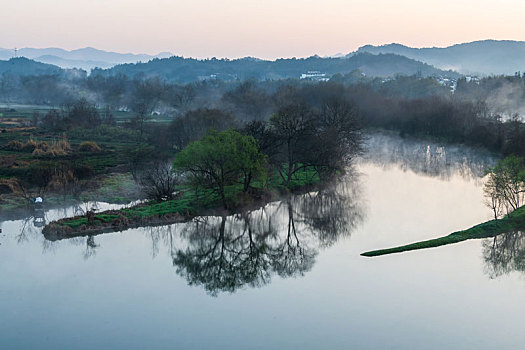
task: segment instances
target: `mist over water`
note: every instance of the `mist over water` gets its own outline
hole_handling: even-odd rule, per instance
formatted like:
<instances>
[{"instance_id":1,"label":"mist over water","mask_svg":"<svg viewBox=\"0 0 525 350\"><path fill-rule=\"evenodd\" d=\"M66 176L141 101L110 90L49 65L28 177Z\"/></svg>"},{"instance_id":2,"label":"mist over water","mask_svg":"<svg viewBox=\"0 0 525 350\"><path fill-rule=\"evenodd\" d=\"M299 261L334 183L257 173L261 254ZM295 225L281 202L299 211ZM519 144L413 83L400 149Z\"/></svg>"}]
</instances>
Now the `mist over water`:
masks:
<instances>
[{"instance_id":1,"label":"mist over water","mask_svg":"<svg viewBox=\"0 0 525 350\"><path fill-rule=\"evenodd\" d=\"M8 349L89 349L109 346L116 349L212 348L225 349L335 348L409 348L416 342L428 349L456 348L469 349L515 348L521 338L523 276L520 261L521 251L520 234L486 241L469 241L454 246L371 259L359 256L363 251L434 237L467 227L490 218L491 213L483 204L481 176L484 168L494 161L489 155L466 149L459 157L459 148L425 142L403 140L392 135L372 135L368 141L368 148L376 150L357 163L354 171L332 187L270 203L262 208L226 217L201 217L186 223L49 242L43 238L37 217L1 222L0 252L0 308L2 312L0 335ZM44 215L47 221L73 214L76 208L48 210ZM487 325L485 313L498 320L498 326Z\"/></svg>"},{"instance_id":2,"label":"mist over water","mask_svg":"<svg viewBox=\"0 0 525 350\"><path fill-rule=\"evenodd\" d=\"M401 138L393 133L378 132L370 134L366 142L366 151L360 162L376 164L385 168L399 168L405 171L410 171L423 176L437 177L443 180L449 180L455 176L459 176L468 179L478 180L484 177L489 167L494 166L496 159L493 154L484 150L462 146L439 143L432 141L425 141L409 138Z\"/></svg>"}]
</instances>

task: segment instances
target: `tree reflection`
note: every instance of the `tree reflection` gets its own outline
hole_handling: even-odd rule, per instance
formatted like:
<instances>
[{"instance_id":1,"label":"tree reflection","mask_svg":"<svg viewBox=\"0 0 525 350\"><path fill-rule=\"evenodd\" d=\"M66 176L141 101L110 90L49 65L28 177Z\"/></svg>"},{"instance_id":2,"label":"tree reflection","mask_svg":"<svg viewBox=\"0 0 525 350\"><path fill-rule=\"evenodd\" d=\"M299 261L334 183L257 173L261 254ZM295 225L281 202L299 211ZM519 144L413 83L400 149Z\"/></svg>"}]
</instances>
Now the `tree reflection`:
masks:
<instances>
[{"instance_id":1,"label":"tree reflection","mask_svg":"<svg viewBox=\"0 0 525 350\"><path fill-rule=\"evenodd\" d=\"M15 236L18 244L29 241L29 237L36 238L40 237L41 233L41 228L45 225L47 220L45 211L40 208L29 211L25 219L21 220L21 225L19 233Z\"/></svg>"},{"instance_id":2,"label":"tree reflection","mask_svg":"<svg viewBox=\"0 0 525 350\"><path fill-rule=\"evenodd\" d=\"M483 256L486 271L490 278L496 278L514 271L525 272L525 232L518 231L501 234L491 239L483 240Z\"/></svg>"},{"instance_id":3,"label":"tree reflection","mask_svg":"<svg viewBox=\"0 0 525 350\"><path fill-rule=\"evenodd\" d=\"M86 260L96 255L96 251L99 246L100 245L96 244L95 239L93 235L91 235L86 238L86 246L83 254L83 258Z\"/></svg>"},{"instance_id":4,"label":"tree reflection","mask_svg":"<svg viewBox=\"0 0 525 350\"><path fill-rule=\"evenodd\" d=\"M232 292L245 286L260 287L270 282L272 275L276 274L282 277L289 277L302 275L313 267L319 248L333 245L340 237L347 236L364 219L356 182L346 180L332 187L313 193L297 196L292 196L280 202L270 204L261 209L231 216L199 218L186 225L181 233L185 247L172 251L173 264L177 267L177 273L185 277L190 285L202 285L211 295L216 295L220 292Z\"/></svg>"}]
</instances>

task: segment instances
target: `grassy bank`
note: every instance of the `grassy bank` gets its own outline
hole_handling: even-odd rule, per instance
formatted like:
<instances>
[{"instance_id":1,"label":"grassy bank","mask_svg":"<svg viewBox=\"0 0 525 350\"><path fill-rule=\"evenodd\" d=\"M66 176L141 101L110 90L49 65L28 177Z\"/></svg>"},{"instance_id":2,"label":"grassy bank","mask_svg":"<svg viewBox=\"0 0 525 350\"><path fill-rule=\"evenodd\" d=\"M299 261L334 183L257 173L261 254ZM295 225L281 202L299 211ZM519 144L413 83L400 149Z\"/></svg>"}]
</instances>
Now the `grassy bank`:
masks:
<instances>
[{"instance_id":1,"label":"grassy bank","mask_svg":"<svg viewBox=\"0 0 525 350\"><path fill-rule=\"evenodd\" d=\"M465 230L455 232L447 236L396 247L366 252L361 254L362 256L371 257L390 254L436 247L460 242L471 239L479 239L497 236L497 235L509 232L525 230L525 206L523 206L501 219L488 221L477 225Z\"/></svg>"},{"instance_id":2,"label":"grassy bank","mask_svg":"<svg viewBox=\"0 0 525 350\"><path fill-rule=\"evenodd\" d=\"M159 202L146 202L132 207L95 213L63 219L49 223L43 230L44 236L49 240L54 240L123 230L131 228L154 225L162 225L186 221L198 215L215 214L230 214L249 207L260 206L278 198L286 193L304 191L320 186L321 182L314 169L307 169L297 173L289 187L283 186L277 174L271 175L266 183L257 183L246 193L242 193L242 185L235 185L226 187L226 194L232 204L228 210L224 209L220 196L213 191L200 189L196 190L188 187L179 187L176 199Z\"/></svg>"}]
</instances>

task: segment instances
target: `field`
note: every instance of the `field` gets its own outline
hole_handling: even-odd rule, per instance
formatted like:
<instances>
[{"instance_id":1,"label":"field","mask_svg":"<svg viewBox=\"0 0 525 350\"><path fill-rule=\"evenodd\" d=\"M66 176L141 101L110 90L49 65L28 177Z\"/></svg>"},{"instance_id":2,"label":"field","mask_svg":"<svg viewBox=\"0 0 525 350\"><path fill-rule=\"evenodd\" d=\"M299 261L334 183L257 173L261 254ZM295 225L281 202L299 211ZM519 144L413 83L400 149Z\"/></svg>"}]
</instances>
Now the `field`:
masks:
<instances>
[{"instance_id":1,"label":"field","mask_svg":"<svg viewBox=\"0 0 525 350\"><path fill-rule=\"evenodd\" d=\"M132 193L136 197L136 190L121 190L113 191L112 184L105 182L110 173L129 173L129 163L135 158L140 156L140 152L148 152L148 146L138 140L138 132L118 126L133 117L132 113L117 111L114 114L117 126L102 125L92 129L73 128L63 132L53 132L34 125L32 116L36 111L41 116L49 111L49 107L12 105L8 108L0 108L0 207L7 208L21 206L27 203L27 199L14 196L8 185L1 186L14 180L23 185L29 192L41 194L44 180L56 179L54 188L46 188L47 194L50 200L60 192L63 196L65 187L74 185L79 187L80 191L74 191L77 196L84 192L86 196L96 196L98 187L104 187L102 198L124 202L134 198L125 197ZM129 185L129 181L124 181L124 185ZM167 122L160 119L155 122ZM58 181L61 176L63 182Z\"/></svg>"}]
</instances>

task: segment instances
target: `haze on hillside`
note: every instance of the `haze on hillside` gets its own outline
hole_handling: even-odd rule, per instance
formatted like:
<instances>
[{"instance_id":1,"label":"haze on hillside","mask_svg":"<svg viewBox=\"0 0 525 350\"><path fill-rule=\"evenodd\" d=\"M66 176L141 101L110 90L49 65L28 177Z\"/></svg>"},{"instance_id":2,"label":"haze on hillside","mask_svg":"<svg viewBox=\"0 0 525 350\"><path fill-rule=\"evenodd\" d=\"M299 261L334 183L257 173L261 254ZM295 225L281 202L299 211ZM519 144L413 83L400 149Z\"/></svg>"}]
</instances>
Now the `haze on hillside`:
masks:
<instances>
[{"instance_id":1,"label":"haze on hillside","mask_svg":"<svg viewBox=\"0 0 525 350\"><path fill-rule=\"evenodd\" d=\"M367 45L358 49L358 53L365 52L375 54L383 54L387 53L400 55L427 63L441 69L452 70L465 74L484 75L511 74L525 71L525 42L512 41L508 40L501 41L491 40L479 41L459 44L444 48L413 48L398 44L392 44L379 46Z\"/></svg>"},{"instance_id":2,"label":"haze on hillside","mask_svg":"<svg viewBox=\"0 0 525 350\"><path fill-rule=\"evenodd\" d=\"M463 43L443 48L415 48L395 43L380 46L364 45L357 50L346 54L331 55L323 60L317 55L310 57L310 62L316 61L321 64L306 65L297 64L294 74L287 76L298 77L308 70L321 70L325 72L344 72L344 69L327 68L339 59L348 59L360 54L392 54L400 57L366 58L366 63L354 64L348 61L343 61L336 65L354 68L373 76L386 76L394 74L415 74L419 72L428 76L429 68L425 64L438 68L431 74L445 76L451 74L437 71L440 70L457 72L462 74L484 76L488 75L511 74L525 71L525 42L506 40L484 40L467 43ZM64 69L78 68L89 72L96 68L109 69L115 66L125 64L146 63L156 58L163 60L146 66L125 66L114 69L116 71L133 71L146 73L163 68L165 74L170 75L177 74L177 63L181 63L180 56L176 59L164 60L174 56L171 52L162 52L156 55L111 52L92 48L86 48L69 51L57 48L48 48L44 49L28 48L13 50L0 48L0 60L9 60L15 56L24 57L40 62L54 65ZM199 76L223 73L208 61L208 69L199 73L184 70L183 74L189 74L193 81ZM272 63L256 58L246 57L241 60L228 60L235 62L249 62L260 70ZM387 63L380 71L375 67L369 67L372 60L376 64ZM246 76L246 73L237 71L235 75L229 74L228 79ZM268 78L282 77L282 73L275 75L271 74L263 77ZM191 64L199 64L200 60L185 60ZM404 67L398 67L401 60ZM225 65L236 66L234 62ZM397 64L395 68L387 65ZM408 63L412 60L420 62Z\"/></svg>"}]
</instances>

